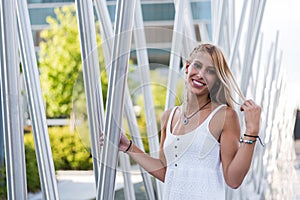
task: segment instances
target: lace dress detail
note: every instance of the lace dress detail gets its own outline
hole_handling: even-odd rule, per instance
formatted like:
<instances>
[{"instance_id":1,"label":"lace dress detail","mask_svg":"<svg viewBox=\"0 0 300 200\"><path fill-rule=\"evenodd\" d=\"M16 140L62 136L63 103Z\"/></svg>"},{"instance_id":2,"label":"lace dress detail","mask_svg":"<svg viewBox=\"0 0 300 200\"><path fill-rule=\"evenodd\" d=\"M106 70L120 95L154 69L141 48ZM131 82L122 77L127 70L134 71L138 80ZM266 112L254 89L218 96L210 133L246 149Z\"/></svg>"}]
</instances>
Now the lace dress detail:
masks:
<instances>
[{"instance_id":1,"label":"lace dress detail","mask_svg":"<svg viewBox=\"0 0 300 200\"><path fill-rule=\"evenodd\" d=\"M163 200L220 200L225 199L225 185L220 158L220 146L217 140L212 135L209 130L209 122L216 112L225 105L220 105L211 113L201 125L194 130L183 135L173 135L170 130L171 122L176 108L173 109L168 120L166 137L164 145L164 151L167 162L167 169L165 179Z\"/></svg>"}]
</instances>

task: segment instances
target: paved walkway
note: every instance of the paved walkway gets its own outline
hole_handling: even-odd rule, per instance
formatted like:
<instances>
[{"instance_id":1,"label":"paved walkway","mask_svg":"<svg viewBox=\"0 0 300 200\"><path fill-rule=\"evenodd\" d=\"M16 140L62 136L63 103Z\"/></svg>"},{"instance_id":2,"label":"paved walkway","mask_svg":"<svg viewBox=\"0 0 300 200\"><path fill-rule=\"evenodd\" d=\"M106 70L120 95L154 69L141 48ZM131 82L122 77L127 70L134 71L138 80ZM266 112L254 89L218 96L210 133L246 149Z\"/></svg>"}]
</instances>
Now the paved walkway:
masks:
<instances>
[{"instance_id":1,"label":"paved walkway","mask_svg":"<svg viewBox=\"0 0 300 200\"><path fill-rule=\"evenodd\" d=\"M96 199L96 191L95 180L94 176L93 171L57 171L57 180L60 200L91 200ZM132 178L132 182L135 186L136 194L141 197L136 200L141 200L146 199L141 193L143 192L142 177L137 166L133 166L131 178ZM115 191L116 189L115 200L120 199L118 200L124 199L123 194L123 177L122 172L118 171L116 176ZM28 194L28 200L42 200L42 194L43 193L39 192L35 194Z\"/></svg>"},{"instance_id":2,"label":"paved walkway","mask_svg":"<svg viewBox=\"0 0 300 200\"><path fill-rule=\"evenodd\" d=\"M60 200L95 200L96 194L95 180L94 176L93 171L57 171L58 188L59 192ZM138 166L133 166L132 173L132 181L134 185L136 193L136 200L145 200L144 187L142 183L142 178L140 174ZM295 145L296 159L294 164L296 171L298 181L294 184L295 199L300 200L300 140L296 140ZM119 171L117 172L115 189L116 191L115 196L115 200L121 200L125 199L123 195L123 174ZM28 194L28 200L42 200L42 195L40 192L35 194Z\"/></svg>"}]
</instances>

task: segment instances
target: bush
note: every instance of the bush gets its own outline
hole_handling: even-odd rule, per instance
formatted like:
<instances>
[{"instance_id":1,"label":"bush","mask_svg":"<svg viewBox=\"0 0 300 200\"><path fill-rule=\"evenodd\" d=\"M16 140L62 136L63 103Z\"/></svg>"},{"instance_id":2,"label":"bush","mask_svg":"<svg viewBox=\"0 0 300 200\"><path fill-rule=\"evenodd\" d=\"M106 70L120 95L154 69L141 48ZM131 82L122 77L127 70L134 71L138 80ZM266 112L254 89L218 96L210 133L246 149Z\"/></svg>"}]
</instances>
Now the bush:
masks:
<instances>
[{"instance_id":1,"label":"bush","mask_svg":"<svg viewBox=\"0 0 300 200\"><path fill-rule=\"evenodd\" d=\"M40 190L40 183L37 165L37 161L35 152L33 136L32 134L27 134L24 136L25 152L26 170L27 186L27 190L31 192L35 192L39 190Z\"/></svg>"},{"instance_id":2,"label":"bush","mask_svg":"<svg viewBox=\"0 0 300 200\"><path fill-rule=\"evenodd\" d=\"M68 126L64 127L55 127L49 128L49 135L51 146L55 170L93 170L92 158L88 148L83 145L78 135L70 132L70 128ZM40 182L38 172L37 163L34 144L33 136L32 132L27 134L26 133L24 138L25 148L26 169L27 179L27 188L29 192L35 192L40 190Z\"/></svg>"},{"instance_id":3,"label":"bush","mask_svg":"<svg viewBox=\"0 0 300 200\"><path fill-rule=\"evenodd\" d=\"M89 170L93 169L92 158L89 148L85 147L78 135L70 132L70 127L54 127L50 129L49 128L49 132L53 157L55 168L57 170Z\"/></svg>"}]
</instances>

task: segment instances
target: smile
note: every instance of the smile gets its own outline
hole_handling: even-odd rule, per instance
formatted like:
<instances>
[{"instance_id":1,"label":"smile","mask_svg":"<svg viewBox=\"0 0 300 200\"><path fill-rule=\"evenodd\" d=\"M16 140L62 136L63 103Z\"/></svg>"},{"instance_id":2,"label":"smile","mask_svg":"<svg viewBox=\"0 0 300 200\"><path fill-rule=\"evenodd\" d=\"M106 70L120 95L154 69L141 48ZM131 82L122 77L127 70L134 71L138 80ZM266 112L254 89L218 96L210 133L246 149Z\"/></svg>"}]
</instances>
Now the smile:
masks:
<instances>
[{"instance_id":1,"label":"smile","mask_svg":"<svg viewBox=\"0 0 300 200\"><path fill-rule=\"evenodd\" d=\"M200 87L207 85L205 83L198 80L193 79L192 81L195 86Z\"/></svg>"},{"instance_id":2,"label":"smile","mask_svg":"<svg viewBox=\"0 0 300 200\"><path fill-rule=\"evenodd\" d=\"M198 80L192 79L194 80L192 80L195 85L202 86L206 85L207 84L203 82Z\"/></svg>"}]
</instances>

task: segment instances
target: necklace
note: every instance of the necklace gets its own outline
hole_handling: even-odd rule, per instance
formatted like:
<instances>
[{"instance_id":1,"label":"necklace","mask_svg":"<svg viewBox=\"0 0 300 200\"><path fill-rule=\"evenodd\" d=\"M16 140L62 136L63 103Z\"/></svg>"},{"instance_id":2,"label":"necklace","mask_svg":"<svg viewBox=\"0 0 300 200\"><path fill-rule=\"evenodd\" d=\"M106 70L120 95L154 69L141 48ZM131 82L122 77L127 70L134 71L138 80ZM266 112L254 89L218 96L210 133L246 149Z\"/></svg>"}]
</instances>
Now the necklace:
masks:
<instances>
[{"instance_id":1,"label":"necklace","mask_svg":"<svg viewBox=\"0 0 300 200\"><path fill-rule=\"evenodd\" d=\"M191 118L201 110L207 105L210 103L210 100L202 106L196 111L189 116L186 116L185 112L182 114L184 115L183 124L186 125L189 123L189 119Z\"/></svg>"}]
</instances>

